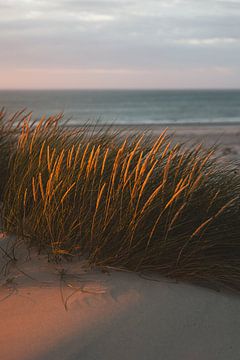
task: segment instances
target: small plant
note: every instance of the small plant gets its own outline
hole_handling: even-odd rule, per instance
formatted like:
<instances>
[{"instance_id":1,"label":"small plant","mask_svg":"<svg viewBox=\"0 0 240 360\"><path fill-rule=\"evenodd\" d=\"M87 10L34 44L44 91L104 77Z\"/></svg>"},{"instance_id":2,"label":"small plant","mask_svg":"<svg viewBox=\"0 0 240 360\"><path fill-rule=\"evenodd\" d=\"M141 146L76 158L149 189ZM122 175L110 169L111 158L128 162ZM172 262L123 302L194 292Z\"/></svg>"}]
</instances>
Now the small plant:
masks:
<instances>
[{"instance_id":1,"label":"small plant","mask_svg":"<svg viewBox=\"0 0 240 360\"><path fill-rule=\"evenodd\" d=\"M16 114L6 121L5 119L6 115L4 109L1 109L0 112L0 201L2 203L5 186L9 176L9 163L11 155L13 150L13 146L15 139L14 135L15 135L17 131L17 127L14 123L15 119L20 115L20 113Z\"/></svg>"},{"instance_id":2,"label":"small plant","mask_svg":"<svg viewBox=\"0 0 240 360\"><path fill-rule=\"evenodd\" d=\"M3 206L4 226L7 231L14 232L26 241L27 245L46 251L55 259L62 256L84 256L88 261L90 266L121 268L136 271L157 271L165 276L195 282L225 286L236 289L240 288L240 249L239 245L240 225L240 178L229 168L222 169L217 161L212 158L214 149L204 149L200 146L190 149L178 144L174 146L171 138L164 132L157 138L150 138L144 133L131 136L114 133L113 129L98 129L87 126L76 129L60 125L61 116L44 117L35 125L31 125L31 118L18 114L13 119L18 121L18 127L12 126L9 136L14 132L14 148L6 163L8 179L4 178L3 185L4 193ZM2 114L2 120L6 129L8 122ZM3 155L1 161L6 161Z\"/></svg>"}]
</instances>

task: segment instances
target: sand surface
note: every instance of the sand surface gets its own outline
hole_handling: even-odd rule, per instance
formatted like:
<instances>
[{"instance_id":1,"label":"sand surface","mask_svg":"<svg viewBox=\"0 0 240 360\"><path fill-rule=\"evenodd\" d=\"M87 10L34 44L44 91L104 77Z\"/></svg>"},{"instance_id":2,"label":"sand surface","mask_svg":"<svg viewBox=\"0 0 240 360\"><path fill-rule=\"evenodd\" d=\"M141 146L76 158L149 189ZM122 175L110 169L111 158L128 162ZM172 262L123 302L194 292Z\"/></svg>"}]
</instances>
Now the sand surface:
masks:
<instances>
[{"instance_id":1,"label":"sand surface","mask_svg":"<svg viewBox=\"0 0 240 360\"><path fill-rule=\"evenodd\" d=\"M239 164L240 158L240 125L192 125L186 126L182 125L174 126L162 126L158 125L144 126L142 125L136 126L123 127L125 126L116 126L117 129L124 129L127 133L131 132L142 131L148 131L152 134L157 136L163 130L167 129L168 134L174 135L174 142L184 143L188 146L201 143L206 147L214 145L218 145L218 155L222 157L225 160L230 160L235 162Z\"/></svg>"},{"instance_id":2,"label":"sand surface","mask_svg":"<svg viewBox=\"0 0 240 360\"><path fill-rule=\"evenodd\" d=\"M136 274L116 271L106 274L96 271L86 271L83 262L75 261L71 263L63 262L59 264L49 263L45 255L29 254L20 246L16 253L18 260L15 265L8 263L8 259L0 249L0 264L2 271L0 282L0 347L1 351L0 358L6 360L79 360L137 359L144 360L199 360L240 360L240 295L206 289L191 285L171 282L159 277L147 281ZM177 131L179 141L203 141L207 144L215 143L219 138L222 145L220 151L226 161L232 160L238 167L240 155L240 127L223 128L219 127L187 128L171 128L170 131ZM0 246L11 254L12 239L1 233L0 238ZM158 132L159 128L152 130Z\"/></svg>"},{"instance_id":3,"label":"sand surface","mask_svg":"<svg viewBox=\"0 0 240 360\"><path fill-rule=\"evenodd\" d=\"M27 253L18 257L17 267L9 264L6 276L1 278L0 295L0 317L1 321L0 334L1 359L8 360L82 360L128 359L153 360L157 359L168 360L178 359L239 360L240 350L239 334L240 330L240 296L181 283L176 283L157 277L147 280L136 274L116 271L106 274L96 271L84 271L84 264L77 261L72 263L64 262L57 265L48 262L46 256L33 253L28 258ZM3 246L4 239L0 242Z\"/></svg>"}]
</instances>

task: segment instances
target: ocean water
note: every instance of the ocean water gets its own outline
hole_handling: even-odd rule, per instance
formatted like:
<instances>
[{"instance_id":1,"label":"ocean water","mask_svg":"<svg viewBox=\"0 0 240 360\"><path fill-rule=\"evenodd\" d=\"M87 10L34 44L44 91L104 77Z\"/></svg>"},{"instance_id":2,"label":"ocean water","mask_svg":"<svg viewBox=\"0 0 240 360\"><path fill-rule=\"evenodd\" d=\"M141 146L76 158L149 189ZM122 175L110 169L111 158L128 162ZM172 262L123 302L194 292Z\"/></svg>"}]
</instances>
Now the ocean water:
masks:
<instances>
[{"instance_id":1,"label":"ocean water","mask_svg":"<svg viewBox=\"0 0 240 360\"><path fill-rule=\"evenodd\" d=\"M240 90L217 91L211 90L164 91L160 90L56 90L43 90L41 91L0 91L0 107L4 107L10 112L25 108L34 112L34 117L39 117L43 114L50 114L64 112L66 118L70 118L70 124L80 124L89 121L116 124L176 124L227 123L240 123Z\"/></svg>"}]
</instances>

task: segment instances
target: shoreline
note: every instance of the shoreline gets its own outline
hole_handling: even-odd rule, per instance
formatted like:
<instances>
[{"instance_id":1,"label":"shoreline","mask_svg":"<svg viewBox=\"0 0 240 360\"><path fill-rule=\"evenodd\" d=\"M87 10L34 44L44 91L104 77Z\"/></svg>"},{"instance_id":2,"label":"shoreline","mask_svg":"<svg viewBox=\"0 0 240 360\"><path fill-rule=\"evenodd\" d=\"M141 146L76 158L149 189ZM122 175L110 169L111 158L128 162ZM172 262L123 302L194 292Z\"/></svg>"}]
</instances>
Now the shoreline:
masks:
<instances>
[{"instance_id":1,"label":"shoreline","mask_svg":"<svg viewBox=\"0 0 240 360\"><path fill-rule=\"evenodd\" d=\"M239 132L240 130L240 121L238 122L215 122L209 123L211 122L205 123L206 122L200 123L201 122L192 123L168 123L170 122L162 123L130 123L122 124L118 123L114 124L114 122L112 123L102 123L98 124L97 122L91 124L90 122L88 125L90 127L105 127L128 128L167 128L185 128L183 127L190 128L203 128L201 127L208 128L222 128L224 129L230 127L230 128L235 127L239 128ZM69 127L81 127L85 125L85 123L70 123L65 126Z\"/></svg>"}]
</instances>

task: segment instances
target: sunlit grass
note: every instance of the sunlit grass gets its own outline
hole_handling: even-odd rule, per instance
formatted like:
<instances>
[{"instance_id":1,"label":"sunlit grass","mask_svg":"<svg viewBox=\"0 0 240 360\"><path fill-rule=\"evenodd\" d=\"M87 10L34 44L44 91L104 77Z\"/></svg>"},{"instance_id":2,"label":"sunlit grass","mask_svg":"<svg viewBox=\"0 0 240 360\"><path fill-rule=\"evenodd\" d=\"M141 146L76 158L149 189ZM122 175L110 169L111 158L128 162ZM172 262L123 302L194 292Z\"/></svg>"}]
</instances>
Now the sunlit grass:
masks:
<instances>
[{"instance_id":1,"label":"sunlit grass","mask_svg":"<svg viewBox=\"0 0 240 360\"><path fill-rule=\"evenodd\" d=\"M25 117L21 114L16 115L17 126L2 113L1 118L0 142L1 152L1 172L5 174L1 179L1 192L3 196L3 216L5 229L9 232L13 232L26 241L27 246L36 246L39 251L47 251L52 259L63 257L83 256L88 260L89 266L97 266L101 268L118 268L136 271L156 271L165 276L196 282L240 288L240 200L239 196L240 184L239 176L232 171L230 167L221 168L217 161L212 159L213 149L204 149L200 146L190 149L174 144L165 131L157 138L151 138L145 133L130 136L114 133L113 129L93 129L90 125L76 129L59 125L62 116L43 117L36 125L31 125L31 117Z\"/></svg>"}]
</instances>

